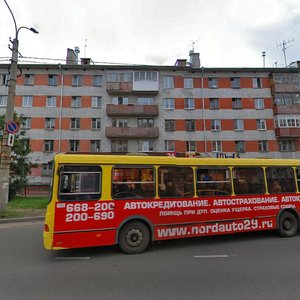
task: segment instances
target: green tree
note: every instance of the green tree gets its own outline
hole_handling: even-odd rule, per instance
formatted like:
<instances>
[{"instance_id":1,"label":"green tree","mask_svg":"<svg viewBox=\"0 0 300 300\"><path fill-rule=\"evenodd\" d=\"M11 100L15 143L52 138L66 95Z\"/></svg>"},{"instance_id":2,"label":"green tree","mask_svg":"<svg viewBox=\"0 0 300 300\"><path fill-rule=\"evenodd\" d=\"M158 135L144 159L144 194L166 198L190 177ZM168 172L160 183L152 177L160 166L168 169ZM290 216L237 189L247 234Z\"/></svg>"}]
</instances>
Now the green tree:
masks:
<instances>
[{"instance_id":1,"label":"green tree","mask_svg":"<svg viewBox=\"0 0 300 300\"><path fill-rule=\"evenodd\" d=\"M14 143L12 148L11 155L10 173L9 184L9 200L14 199L17 193L21 192L28 183L28 177L31 173L31 169L38 165L30 162L28 156L31 151L30 146L30 139L26 135L26 131L22 129L22 125L25 119L20 115L14 114L14 120L18 125L20 129L15 135ZM5 116L0 116L0 128L3 130L5 126ZM0 140L2 141L2 130Z\"/></svg>"}]
</instances>

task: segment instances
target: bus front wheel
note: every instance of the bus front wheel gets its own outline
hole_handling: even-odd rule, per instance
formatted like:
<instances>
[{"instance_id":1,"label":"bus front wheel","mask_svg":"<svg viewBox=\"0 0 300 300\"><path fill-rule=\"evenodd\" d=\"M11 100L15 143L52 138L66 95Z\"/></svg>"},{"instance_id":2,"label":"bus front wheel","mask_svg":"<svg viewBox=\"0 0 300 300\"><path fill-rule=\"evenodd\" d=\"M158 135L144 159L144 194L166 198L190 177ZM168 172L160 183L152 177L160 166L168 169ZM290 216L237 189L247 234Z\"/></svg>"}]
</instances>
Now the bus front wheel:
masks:
<instances>
[{"instance_id":1,"label":"bus front wheel","mask_svg":"<svg viewBox=\"0 0 300 300\"><path fill-rule=\"evenodd\" d=\"M298 231L298 220L296 216L293 213L289 212L286 211L281 214L279 218L278 228L278 232L280 236L285 237L291 237L295 235Z\"/></svg>"},{"instance_id":2,"label":"bus front wheel","mask_svg":"<svg viewBox=\"0 0 300 300\"><path fill-rule=\"evenodd\" d=\"M149 229L145 223L138 221L133 221L124 225L124 226L121 230L119 236L119 245L122 251L129 254L134 254L141 253L146 250L150 242L150 233Z\"/></svg>"}]
</instances>

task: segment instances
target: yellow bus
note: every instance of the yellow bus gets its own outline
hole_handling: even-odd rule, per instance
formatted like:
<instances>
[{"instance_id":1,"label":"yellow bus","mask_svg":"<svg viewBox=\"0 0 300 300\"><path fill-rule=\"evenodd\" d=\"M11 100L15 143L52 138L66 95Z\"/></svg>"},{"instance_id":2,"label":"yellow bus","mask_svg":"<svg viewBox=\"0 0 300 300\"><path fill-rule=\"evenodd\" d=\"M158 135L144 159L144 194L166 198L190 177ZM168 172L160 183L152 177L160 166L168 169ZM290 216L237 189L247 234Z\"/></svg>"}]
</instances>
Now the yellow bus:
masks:
<instances>
[{"instance_id":1,"label":"yellow bus","mask_svg":"<svg viewBox=\"0 0 300 300\"><path fill-rule=\"evenodd\" d=\"M238 159L158 156L149 155L56 154L54 158L50 201L47 207L44 230L44 245L46 249L64 249L118 244L124 253L142 253L153 241L264 230L277 230L280 235L287 237L294 236L299 230L300 195L299 191L300 169L300 161L284 159Z\"/></svg>"}]
</instances>

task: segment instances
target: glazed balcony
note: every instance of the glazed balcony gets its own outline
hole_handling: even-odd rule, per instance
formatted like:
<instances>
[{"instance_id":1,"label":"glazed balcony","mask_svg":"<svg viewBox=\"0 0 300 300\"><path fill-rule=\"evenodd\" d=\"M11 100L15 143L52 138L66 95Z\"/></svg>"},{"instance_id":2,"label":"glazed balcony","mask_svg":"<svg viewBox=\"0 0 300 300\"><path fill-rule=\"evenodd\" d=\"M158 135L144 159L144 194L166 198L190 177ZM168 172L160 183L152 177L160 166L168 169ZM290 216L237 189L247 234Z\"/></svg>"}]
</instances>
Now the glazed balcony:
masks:
<instances>
[{"instance_id":1,"label":"glazed balcony","mask_svg":"<svg viewBox=\"0 0 300 300\"><path fill-rule=\"evenodd\" d=\"M136 104L121 105L107 104L106 107L106 114L109 116L128 116L135 117L133 116L144 117L157 117L159 113L158 110L158 105L154 104L155 105L134 105Z\"/></svg>"},{"instance_id":2,"label":"glazed balcony","mask_svg":"<svg viewBox=\"0 0 300 300\"><path fill-rule=\"evenodd\" d=\"M145 139L150 138L148 139L158 138L159 134L159 128L157 127L106 127L105 132L107 138L141 138Z\"/></svg>"}]
</instances>

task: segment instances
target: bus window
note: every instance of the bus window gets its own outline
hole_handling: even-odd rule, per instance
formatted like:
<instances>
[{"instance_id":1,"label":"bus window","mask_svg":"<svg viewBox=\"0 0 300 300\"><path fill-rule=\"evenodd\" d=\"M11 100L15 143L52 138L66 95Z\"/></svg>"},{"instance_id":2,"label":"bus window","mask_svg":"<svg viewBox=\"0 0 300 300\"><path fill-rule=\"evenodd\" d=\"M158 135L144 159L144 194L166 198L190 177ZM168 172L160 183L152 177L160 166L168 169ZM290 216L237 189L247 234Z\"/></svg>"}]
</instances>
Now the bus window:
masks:
<instances>
[{"instance_id":1,"label":"bus window","mask_svg":"<svg viewBox=\"0 0 300 300\"><path fill-rule=\"evenodd\" d=\"M233 169L233 176L234 190L236 195L249 194L264 194L265 192L264 175L263 169L258 167L236 167L234 168Z\"/></svg>"},{"instance_id":2,"label":"bus window","mask_svg":"<svg viewBox=\"0 0 300 300\"><path fill-rule=\"evenodd\" d=\"M298 190L300 190L300 167L297 167L296 170L297 182L298 186Z\"/></svg>"},{"instance_id":3,"label":"bus window","mask_svg":"<svg viewBox=\"0 0 300 300\"><path fill-rule=\"evenodd\" d=\"M268 189L269 193L294 192L296 191L295 183L294 170L290 167L268 167L266 170Z\"/></svg>"},{"instance_id":4,"label":"bus window","mask_svg":"<svg viewBox=\"0 0 300 300\"><path fill-rule=\"evenodd\" d=\"M151 167L115 167L113 170L112 195L113 199L127 199L131 198L133 199L152 198L155 196L155 192L154 169Z\"/></svg>"},{"instance_id":5,"label":"bus window","mask_svg":"<svg viewBox=\"0 0 300 300\"><path fill-rule=\"evenodd\" d=\"M98 166L80 166L62 165L59 169L59 200L98 200L101 195L101 168Z\"/></svg>"},{"instance_id":6,"label":"bus window","mask_svg":"<svg viewBox=\"0 0 300 300\"><path fill-rule=\"evenodd\" d=\"M207 167L203 168L197 168L197 190L198 196L213 195L227 195L231 194L231 189L230 172L229 168L214 168Z\"/></svg>"},{"instance_id":7,"label":"bus window","mask_svg":"<svg viewBox=\"0 0 300 300\"><path fill-rule=\"evenodd\" d=\"M158 172L159 197L163 198L166 197L190 197L194 196L193 172L193 169L190 167L159 167Z\"/></svg>"}]
</instances>

